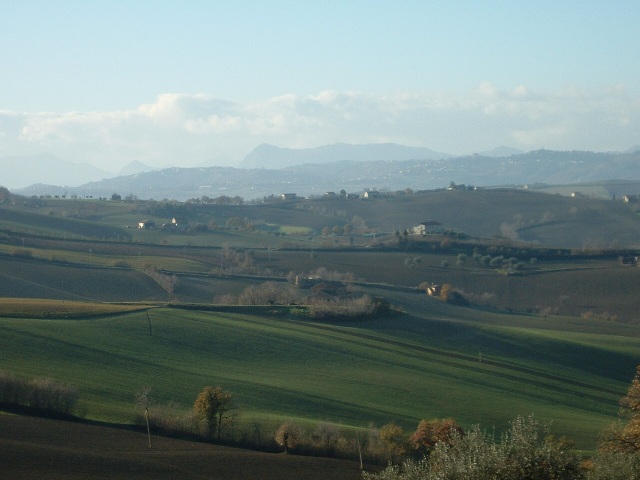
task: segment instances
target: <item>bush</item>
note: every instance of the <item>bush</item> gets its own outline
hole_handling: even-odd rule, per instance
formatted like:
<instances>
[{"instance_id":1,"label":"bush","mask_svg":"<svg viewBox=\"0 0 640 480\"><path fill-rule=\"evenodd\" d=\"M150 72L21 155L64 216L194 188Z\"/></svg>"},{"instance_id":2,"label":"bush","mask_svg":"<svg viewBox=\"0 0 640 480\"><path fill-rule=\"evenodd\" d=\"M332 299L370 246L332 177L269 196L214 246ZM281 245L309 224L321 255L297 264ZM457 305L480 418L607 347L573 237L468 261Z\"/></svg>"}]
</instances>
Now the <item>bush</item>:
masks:
<instances>
[{"instance_id":1,"label":"bush","mask_svg":"<svg viewBox=\"0 0 640 480\"><path fill-rule=\"evenodd\" d=\"M460 305L462 306L470 304L466 298L460 290L456 289L450 284L445 284L442 288L440 294L440 298L447 303L455 305Z\"/></svg>"},{"instance_id":2,"label":"bush","mask_svg":"<svg viewBox=\"0 0 640 480\"><path fill-rule=\"evenodd\" d=\"M43 379L22 380L15 377L11 374L0 372L0 403L13 407L26 407L49 414L71 415L76 406L79 396L78 390L72 385L55 381L47 378Z\"/></svg>"},{"instance_id":3,"label":"bush","mask_svg":"<svg viewBox=\"0 0 640 480\"><path fill-rule=\"evenodd\" d=\"M548 437L544 440L543 430L533 417L524 418L518 417L512 424L510 430L503 435L499 441L495 441L494 437L483 432L478 426L474 427L465 435L454 431L449 442L440 442L436 444L430 455L421 461L406 461L400 466L391 466L379 474L364 474L364 479L391 480L511 480L516 479L539 480L577 480L583 478L578 457L568 452L565 443L554 441Z\"/></svg>"},{"instance_id":4,"label":"bush","mask_svg":"<svg viewBox=\"0 0 640 480\"><path fill-rule=\"evenodd\" d=\"M322 300L317 300L310 304L308 309L310 317L316 319L338 319L361 318L368 317L378 313L384 313L389 311L390 307L388 303L383 299L373 299L366 294L358 298L342 298Z\"/></svg>"},{"instance_id":5,"label":"bush","mask_svg":"<svg viewBox=\"0 0 640 480\"><path fill-rule=\"evenodd\" d=\"M203 436L208 437L216 434L219 440L222 432L223 422L228 421L230 417L229 412L234 407L232 394L219 387L206 386L200 393L194 402L193 415L201 427Z\"/></svg>"},{"instance_id":6,"label":"bush","mask_svg":"<svg viewBox=\"0 0 640 480\"><path fill-rule=\"evenodd\" d=\"M164 405L149 407L148 412L149 425L152 432L174 437L187 437L198 432L198 419L194 416L193 412L186 413L182 412L180 406L172 402ZM144 412L141 411L136 414L135 423L138 425L145 425L146 421Z\"/></svg>"},{"instance_id":7,"label":"bush","mask_svg":"<svg viewBox=\"0 0 640 480\"><path fill-rule=\"evenodd\" d=\"M288 453L302 442L303 434L301 427L292 421L287 421L280 426L274 435L274 439L278 445L284 448L284 452Z\"/></svg>"},{"instance_id":8,"label":"bush","mask_svg":"<svg viewBox=\"0 0 640 480\"><path fill-rule=\"evenodd\" d=\"M463 434L463 429L451 418L445 419L421 420L416 430L411 436L409 440L413 448L419 453L426 455L440 442L450 443L455 434Z\"/></svg>"},{"instance_id":9,"label":"bush","mask_svg":"<svg viewBox=\"0 0 640 480\"><path fill-rule=\"evenodd\" d=\"M257 285L251 285L238 295L237 302L241 305L287 305L291 303L295 295L292 285L270 281Z\"/></svg>"},{"instance_id":10,"label":"bush","mask_svg":"<svg viewBox=\"0 0 640 480\"><path fill-rule=\"evenodd\" d=\"M640 480L640 454L601 452L595 458L587 472L586 476L586 480Z\"/></svg>"}]
</instances>

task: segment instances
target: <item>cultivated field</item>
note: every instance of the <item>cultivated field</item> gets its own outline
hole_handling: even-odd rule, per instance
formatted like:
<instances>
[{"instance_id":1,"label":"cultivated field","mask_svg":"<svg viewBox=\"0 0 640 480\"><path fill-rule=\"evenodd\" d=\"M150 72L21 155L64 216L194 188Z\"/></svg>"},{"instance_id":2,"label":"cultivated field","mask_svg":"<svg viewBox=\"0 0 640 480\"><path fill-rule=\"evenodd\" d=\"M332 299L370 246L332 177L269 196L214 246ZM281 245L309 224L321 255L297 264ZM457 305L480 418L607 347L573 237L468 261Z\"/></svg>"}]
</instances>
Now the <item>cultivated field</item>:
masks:
<instances>
[{"instance_id":1,"label":"cultivated field","mask_svg":"<svg viewBox=\"0 0 640 480\"><path fill-rule=\"evenodd\" d=\"M264 453L153 436L151 449L149 448L146 434L123 429L77 423L0 414L0 456L2 463L0 477L13 480L43 478L54 480L98 478L121 479L162 479L261 480L277 480L284 477L314 480L354 480L362 478L358 463L329 459Z\"/></svg>"},{"instance_id":2,"label":"cultivated field","mask_svg":"<svg viewBox=\"0 0 640 480\"><path fill-rule=\"evenodd\" d=\"M204 385L218 385L233 393L238 409L233 435L269 434L290 418L310 428L319 423L330 423L351 433L394 422L410 433L422 418L454 417L464 428L476 424L501 431L518 415L534 414L557 434L572 437L579 449L594 450L600 431L617 417L618 405L640 360L640 297L634 293L640 283L640 270L636 263L640 225L634 206L618 202L514 191L425 192L369 201L335 198L266 205L206 205L171 202L117 202L71 199L45 199L0 205L0 368L21 378L48 377L75 385L80 393L79 414L94 420L130 425L138 412L133 398L144 387L152 388L152 404L187 413ZM268 280L285 287L298 275L343 278L349 291L386 299L393 309L387 314L363 320L318 321L296 315L296 306L228 306L249 286L258 287ZM419 284L450 284L467 298L468 306L456 306L428 296ZM451 232L423 237L404 235L402 230L429 218L439 219ZM150 219L159 224L187 218L192 230L136 228L138 221ZM310 289L296 288L292 303L303 303ZM36 434L32 454L45 458L48 446L40 453Z\"/></svg>"},{"instance_id":3,"label":"cultivated field","mask_svg":"<svg viewBox=\"0 0 640 480\"><path fill-rule=\"evenodd\" d=\"M617 400L623 395L640 352L640 328L585 320L577 324L566 318L550 320L485 313L467 313L434 300L434 310L422 316L398 315L350 325L302 321L265 308L261 314L203 312L171 308L155 308L146 312L135 312L85 320L0 319L5 346L0 354L0 368L22 376L50 377L72 383L82 391L81 408L89 418L129 424L136 413L134 396L143 386L152 387L156 404L175 402L186 412L204 385L220 385L233 392L241 413L237 429L259 420L268 425L291 418L364 427L396 421L411 430L421 418L453 416L466 426L476 423L503 428L523 410L553 423L554 432L572 435L582 448L593 448L600 430L615 417ZM465 314L466 321L455 320Z\"/></svg>"}]
</instances>

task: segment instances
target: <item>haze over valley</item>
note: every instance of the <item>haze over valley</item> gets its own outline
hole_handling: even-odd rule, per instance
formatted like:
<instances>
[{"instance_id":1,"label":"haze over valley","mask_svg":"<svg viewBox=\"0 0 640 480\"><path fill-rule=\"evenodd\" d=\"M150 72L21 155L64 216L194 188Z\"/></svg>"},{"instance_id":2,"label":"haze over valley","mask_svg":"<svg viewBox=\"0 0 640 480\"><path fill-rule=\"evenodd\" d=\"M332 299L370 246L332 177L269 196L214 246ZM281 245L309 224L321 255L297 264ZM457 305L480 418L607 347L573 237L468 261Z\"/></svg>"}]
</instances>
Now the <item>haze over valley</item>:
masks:
<instances>
[{"instance_id":1,"label":"haze over valley","mask_svg":"<svg viewBox=\"0 0 640 480\"><path fill-rule=\"evenodd\" d=\"M634 2L391 1L265 2L91 2L30 0L4 3L0 20L0 156L0 478L68 478L388 480L487 479L627 480L640 477L640 201L640 10Z\"/></svg>"}]
</instances>

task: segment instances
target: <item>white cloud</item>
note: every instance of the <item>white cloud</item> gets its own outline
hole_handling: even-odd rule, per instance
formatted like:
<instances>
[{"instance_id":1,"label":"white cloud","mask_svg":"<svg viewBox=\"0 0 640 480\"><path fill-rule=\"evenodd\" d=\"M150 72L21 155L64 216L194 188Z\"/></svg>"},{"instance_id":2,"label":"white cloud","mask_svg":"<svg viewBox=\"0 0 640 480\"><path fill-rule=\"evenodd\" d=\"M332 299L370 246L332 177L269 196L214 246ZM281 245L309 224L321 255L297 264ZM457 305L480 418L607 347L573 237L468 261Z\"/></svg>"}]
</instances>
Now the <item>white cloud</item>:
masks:
<instances>
[{"instance_id":1,"label":"white cloud","mask_svg":"<svg viewBox=\"0 0 640 480\"><path fill-rule=\"evenodd\" d=\"M339 142L360 143L393 142L426 147L456 154L468 153L503 145L526 148L605 150L625 149L640 142L640 101L618 85L595 92L572 88L559 92L533 92L523 85L504 91L486 81L468 94L400 92L378 95L355 92L324 91L310 96L289 94L251 103L236 103L204 94L161 94L154 102L123 111L51 113L25 113L0 111L0 156L49 153L74 162L90 163L113 172L134 159L157 166L216 164L235 165L257 145L264 142L287 147L310 147Z\"/></svg>"}]
</instances>

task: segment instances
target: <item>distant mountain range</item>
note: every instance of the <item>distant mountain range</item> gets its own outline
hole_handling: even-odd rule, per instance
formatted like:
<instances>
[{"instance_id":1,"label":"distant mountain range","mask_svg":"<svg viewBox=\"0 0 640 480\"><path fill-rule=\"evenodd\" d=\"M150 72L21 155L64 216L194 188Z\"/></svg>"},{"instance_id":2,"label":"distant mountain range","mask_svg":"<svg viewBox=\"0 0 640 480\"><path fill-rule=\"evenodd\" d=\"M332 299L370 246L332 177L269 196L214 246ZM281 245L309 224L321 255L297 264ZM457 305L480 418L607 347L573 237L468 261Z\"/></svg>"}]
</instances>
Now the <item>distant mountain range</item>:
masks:
<instances>
[{"instance_id":1,"label":"distant mountain range","mask_svg":"<svg viewBox=\"0 0 640 480\"><path fill-rule=\"evenodd\" d=\"M118 172L117 176L123 176L132 175L145 172L156 170L156 168L146 165L139 161L135 160L130 163L124 167Z\"/></svg>"},{"instance_id":2,"label":"distant mountain range","mask_svg":"<svg viewBox=\"0 0 640 480\"><path fill-rule=\"evenodd\" d=\"M532 152L510 154L506 147L499 149L491 156L480 154L458 157L403 159L399 152L412 156L432 150L388 145L381 146L382 150L390 152L391 159L375 156L367 160L362 152L372 151L374 146L351 146L339 144L317 149L292 150L263 145L257 148L245 162L262 164L279 152L283 154L282 164L303 158L307 162L282 168L243 168L223 167L169 168L90 182L74 188L55 186L50 182L12 191L26 195L61 194L65 193L109 198L114 193L142 198L186 200L201 197L238 196L249 200L287 193L295 193L300 196L321 195L327 192L345 190L349 193L357 193L370 189L383 191L436 189L448 187L450 182L478 186L493 186L535 184L577 184L615 179L640 181L640 151L636 150L632 153L597 153L593 152L537 150ZM339 160L328 163L327 157ZM351 161L340 155L350 155ZM624 191L635 195L640 192Z\"/></svg>"},{"instance_id":3,"label":"distant mountain range","mask_svg":"<svg viewBox=\"0 0 640 480\"><path fill-rule=\"evenodd\" d=\"M54 156L44 154L35 156L15 157L0 157L0 184L9 188L22 188L37 183L45 183L63 186L71 185L75 186L98 179L114 176L105 171L89 165L68 162Z\"/></svg>"},{"instance_id":4,"label":"distant mountain range","mask_svg":"<svg viewBox=\"0 0 640 480\"><path fill-rule=\"evenodd\" d=\"M20 189L36 184L42 184L75 187L97 180L149 171L155 169L137 161L133 161L122 169L116 174L85 164L72 163L61 159L53 155L43 154L44 155L26 156L0 157L0 185L13 189Z\"/></svg>"},{"instance_id":5,"label":"distant mountain range","mask_svg":"<svg viewBox=\"0 0 640 480\"><path fill-rule=\"evenodd\" d=\"M310 164L321 164L350 161L394 161L417 160L434 160L448 158L453 155L431 150L427 148L406 146L391 143L355 145L340 143L313 148L297 149L282 148L267 144L263 144L257 147L245 157L241 164L242 168L282 168L299 165Z\"/></svg>"}]
</instances>

